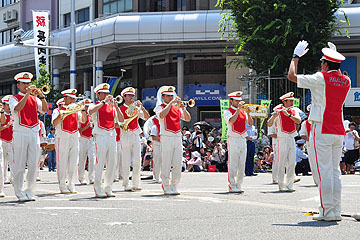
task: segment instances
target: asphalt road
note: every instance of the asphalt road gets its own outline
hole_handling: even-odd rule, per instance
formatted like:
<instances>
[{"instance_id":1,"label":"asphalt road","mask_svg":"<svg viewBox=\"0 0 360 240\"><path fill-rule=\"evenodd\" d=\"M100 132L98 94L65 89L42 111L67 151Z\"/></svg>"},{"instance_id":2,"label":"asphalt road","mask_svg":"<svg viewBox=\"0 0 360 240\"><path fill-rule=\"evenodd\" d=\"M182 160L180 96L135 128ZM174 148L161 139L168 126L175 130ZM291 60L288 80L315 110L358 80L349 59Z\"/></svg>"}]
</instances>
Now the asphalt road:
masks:
<instances>
[{"instance_id":1,"label":"asphalt road","mask_svg":"<svg viewBox=\"0 0 360 240\"><path fill-rule=\"evenodd\" d=\"M301 181L295 184L296 192L292 193L281 193L277 191L277 185L271 184L271 175L265 172L254 177L245 177L243 186L244 194L230 194L226 192L227 173L183 173L179 190L182 194L178 196L163 196L161 189L161 185L153 183L152 180L142 180L143 190L138 192L124 192L121 183L114 183L113 188L116 198L98 199L94 198L93 185L77 186L78 194L59 194L56 173L43 171L39 174L43 180L37 184L37 201L33 202L19 203L16 199L11 185L5 185L5 191L6 197L0 199L0 239L125 239L311 239L357 239L360 232L360 223L351 218L346 217L340 222L319 222L311 220L311 216L305 216L306 211L316 211L319 201L318 193L311 176L301 177ZM343 175L343 189L342 200L344 213L351 213L360 212L360 175Z\"/></svg>"}]
</instances>

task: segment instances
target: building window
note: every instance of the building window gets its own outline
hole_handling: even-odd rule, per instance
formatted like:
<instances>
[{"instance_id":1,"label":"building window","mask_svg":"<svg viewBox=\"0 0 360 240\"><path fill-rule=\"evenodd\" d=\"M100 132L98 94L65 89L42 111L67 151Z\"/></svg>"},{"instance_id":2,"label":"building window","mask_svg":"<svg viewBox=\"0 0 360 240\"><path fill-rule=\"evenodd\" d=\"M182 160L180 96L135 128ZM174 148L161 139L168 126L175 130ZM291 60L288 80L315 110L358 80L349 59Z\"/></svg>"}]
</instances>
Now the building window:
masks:
<instances>
[{"instance_id":1,"label":"building window","mask_svg":"<svg viewBox=\"0 0 360 240\"><path fill-rule=\"evenodd\" d=\"M0 95L4 95L11 94L12 90L12 84L10 83L4 83L0 85Z\"/></svg>"},{"instance_id":2,"label":"building window","mask_svg":"<svg viewBox=\"0 0 360 240\"><path fill-rule=\"evenodd\" d=\"M159 12L166 11L166 0L151 0L150 3L150 11L153 12Z\"/></svg>"},{"instance_id":3,"label":"building window","mask_svg":"<svg viewBox=\"0 0 360 240\"><path fill-rule=\"evenodd\" d=\"M85 8L83 9L82 9L75 11L75 23L77 24L89 21L90 20L89 15L89 8ZM71 13L66 13L68 14L64 14L64 27L66 27L70 26L71 20Z\"/></svg>"},{"instance_id":4,"label":"building window","mask_svg":"<svg viewBox=\"0 0 360 240\"><path fill-rule=\"evenodd\" d=\"M9 43L13 41L13 36L14 30L15 32L18 28L17 26L16 28L10 29L3 31L0 32L0 40L1 38L0 44L5 44Z\"/></svg>"},{"instance_id":5,"label":"building window","mask_svg":"<svg viewBox=\"0 0 360 240\"><path fill-rule=\"evenodd\" d=\"M132 11L132 0L104 0L103 5L103 13L105 16L121 12L125 12Z\"/></svg>"},{"instance_id":6,"label":"building window","mask_svg":"<svg viewBox=\"0 0 360 240\"><path fill-rule=\"evenodd\" d=\"M33 30L33 21L29 21L31 22L27 22L26 25L26 30L25 28L26 31Z\"/></svg>"}]
</instances>

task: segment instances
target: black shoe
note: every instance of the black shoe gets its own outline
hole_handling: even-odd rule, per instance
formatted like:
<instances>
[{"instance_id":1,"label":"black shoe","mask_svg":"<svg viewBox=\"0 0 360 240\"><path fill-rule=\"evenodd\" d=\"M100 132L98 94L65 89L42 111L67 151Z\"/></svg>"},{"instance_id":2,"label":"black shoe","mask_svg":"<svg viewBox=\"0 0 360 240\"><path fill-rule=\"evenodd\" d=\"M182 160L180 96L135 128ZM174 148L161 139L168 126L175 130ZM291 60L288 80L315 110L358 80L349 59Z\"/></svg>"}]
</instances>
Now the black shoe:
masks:
<instances>
[{"instance_id":1,"label":"black shoe","mask_svg":"<svg viewBox=\"0 0 360 240\"><path fill-rule=\"evenodd\" d=\"M254 173L252 174L250 175L252 176L257 176L259 174Z\"/></svg>"}]
</instances>

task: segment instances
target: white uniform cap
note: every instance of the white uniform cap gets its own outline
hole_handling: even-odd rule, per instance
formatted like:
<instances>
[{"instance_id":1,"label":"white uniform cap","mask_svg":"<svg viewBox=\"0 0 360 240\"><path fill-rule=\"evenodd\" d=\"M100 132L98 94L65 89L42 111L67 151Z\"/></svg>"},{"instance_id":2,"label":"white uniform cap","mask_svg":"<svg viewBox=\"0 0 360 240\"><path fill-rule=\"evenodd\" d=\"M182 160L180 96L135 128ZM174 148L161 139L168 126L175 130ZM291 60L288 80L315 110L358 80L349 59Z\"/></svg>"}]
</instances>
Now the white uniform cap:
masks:
<instances>
[{"instance_id":1,"label":"white uniform cap","mask_svg":"<svg viewBox=\"0 0 360 240\"><path fill-rule=\"evenodd\" d=\"M64 100L64 98L60 98L56 103L57 106L59 106L65 103Z\"/></svg>"},{"instance_id":2,"label":"white uniform cap","mask_svg":"<svg viewBox=\"0 0 360 240\"><path fill-rule=\"evenodd\" d=\"M293 92L289 92L280 97L280 100L284 101L287 100L294 100L295 98L294 97L294 93Z\"/></svg>"},{"instance_id":3,"label":"white uniform cap","mask_svg":"<svg viewBox=\"0 0 360 240\"><path fill-rule=\"evenodd\" d=\"M85 99L80 102L83 103L85 106L89 106L92 102L92 100L90 99Z\"/></svg>"},{"instance_id":4,"label":"white uniform cap","mask_svg":"<svg viewBox=\"0 0 360 240\"><path fill-rule=\"evenodd\" d=\"M19 82L30 83L33 77L33 74L29 72L22 72L17 74L16 74L14 78L15 80Z\"/></svg>"},{"instance_id":5,"label":"white uniform cap","mask_svg":"<svg viewBox=\"0 0 360 240\"><path fill-rule=\"evenodd\" d=\"M176 95L175 91L175 87L173 86L164 86L160 87L159 91L161 95L169 95L174 96Z\"/></svg>"},{"instance_id":6,"label":"white uniform cap","mask_svg":"<svg viewBox=\"0 0 360 240\"><path fill-rule=\"evenodd\" d=\"M236 100L242 100L242 94L244 94L240 91L237 91L233 92L229 94L228 95L229 98Z\"/></svg>"},{"instance_id":7,"label":"white uniform cap","mask_svg":"<svg viewBox=\"0 0 360 240\"><path fill-rule=\"evenodd\" d=\"M12 96L13 95L8 95L4 96L1 100L3 103L8 104L10 99Z\"/></svg>"},{"instance_id":8,"label":"white uniform cap","mask_svg":"<svg viewBox=\"0 0 360 240\"><path fill-rule=\"evenodd\" d=\"M125 96L127 94L135 95L135 89L132 87L128 87L124 89L123 89L121 93L121 96Z\"/></svg>"},{"instance_id":9,"label":"white uniform cap","mask_svg":"<svg viewBox=\"0 0 360 240\"><path fill-rule=\"evenodd\" d=\"M76 98L76 96L77 90L75 89L68 89L61 92L61 93L64 97L67 96L74 98Z\"/></svg>"},{"instance_id":10,"label":"white uniform cap","mask_svg":"<svg viewBox=\"0 0 360 240\"><path fill-rule=\"evenodd\" d=\"M322 51L323 55L321 59L319 60L325 60L337 63L342 63L340 62L346 59L346 58L341 54L335 50L328 48L323 48Z\"/></svg>"},{"instance_id":11,"label":"white uniform cap","mask_svg":"<svg viewBox=\"0 0 360 240\"><path fill-rule=\"evenodd\" d=\"M95 87L94 91L95 93L99 93L103 92L106 93L110 93L110 85L107 83L103 83L99 84L99 85Z\"/></svg>"}]
</instances>

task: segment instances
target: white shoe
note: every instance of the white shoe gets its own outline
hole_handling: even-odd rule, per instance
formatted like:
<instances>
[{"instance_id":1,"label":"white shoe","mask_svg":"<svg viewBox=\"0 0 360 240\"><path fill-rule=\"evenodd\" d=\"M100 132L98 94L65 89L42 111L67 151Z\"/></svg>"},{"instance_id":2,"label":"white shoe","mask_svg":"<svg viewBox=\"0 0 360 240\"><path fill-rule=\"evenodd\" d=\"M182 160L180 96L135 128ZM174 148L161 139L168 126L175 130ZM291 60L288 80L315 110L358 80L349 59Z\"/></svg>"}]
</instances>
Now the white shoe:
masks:
<instances>
[{"instance_id":1,"label":"white shoe","mask_svg":"<svg viewBox=\"0 0 360 240\"><path fill-rule=\"evenodd\" d=\"M95 195L96 198L105 198L108 196L103 192L97 192Z\"/></svg>"},{"instance_id":2,"label":"white shoe","mask_svg":"<svg viewBox=\"0 0 360 240\"><path fill-rule=\"evenodd\" d=\"M164 195L177 195L173 192L175 191L169 190L168 191L164 191Z\"/></svg>"},{"instance_id":3,"label":"white shoe","mask_svg":"<svg viewBox=\"0 0 360 240\"><path fill-rule=\"evenodd\" d=\"M143 189L141 187L137 186L132 186L132 188L131 189L135 191L140 191Z\"/></svg>"},{"instance_id":4,"label":"white shoe","mask_svg":"<svg viewBox=\"0 0 360 240\"><path fill-rule=\"evenodd\" d=\"M234 189L229 189L229 193L243 193L244 191L239 188L232 188Z\"/></svg>"},{"instance_id":5,"label":"white shoe","mask_svg":"<svg viewBox=\"0 0 360 240\"><path fill-rule=\"evenodd\" d=\"M11 183L9 179L5 179L4 184L10 184Z\"/></svg>"},{"instance_id":6,"label":"white shoe","mask_svg":"<svg viewBox=\"0 0 360 240\"><path fill-rule=\"evenodd\" d=\"M287 188L287 192L295 192L296 190L295 189L291 187L292 188Z\"/></svg>"},{"instance_id":7,"label":"white shoe","mask_svg":"<svg viewBox=\"0 0 360 240\"><path fill-rule=\"evenodd\" d=\"M94 179L89 179L89 184L94 184Z\"/></svg>"},{"instance_id":8,"label":"white shoe","mask_svg":"<svg viewBox=\"0 0 360 240\"><path fill-rule=\"evenodd\" d=\"M37 177L36 179L37 183L39 181L41 181L40 177Z\"/></svg>"},{"instance_id":9,"label":"white shoe","mask_svg":"<svg viewBox=\"0 0 360 240\"><path fill-rule=\"evenodd\" d=\"M62 189L60 189L60 193L63 194L68 194L71 192L66 188Z\"/></svg>"},{"instance_id":10,"label":"white shoe","mask_svg":"<svg viewBox=\"0 0 360 240\"><path fill-rule=\"evenodd\" d=\"M112 181L115 182L119 182L119 178L116 178Z\"/></svg>"},{"instance_id":11,"label":"white shoe","mask_svg":"<svg viewBox=\"0 0 360 240\"><path fill-rule=\"evenodd\" d=\"M36 200L33 194L29 193L26 193L26 197L28 198L28 201L36 201Z\"/></svg>"},{"instance_id":12,"label":"white shoe","mask_svg":"<svg viewBox=\"0 0 360 240\"><path fill-rule=\"evenodd\" d=\"M18 201L23 202L29 201L29 200L26 195L21 195L23 196L18 196L17 195Z\"/></svg>"},{"instance_id":13,"label":"white shoe","mask_svg":"<svg viewBox=\"0 0 360 240\"><path fill-rule=\"evenodd\" d=\"M314 215L312 219L314 220L321 221L338 221L335 216L321 216L318 214L319 215Z\"/></svg>"},{"instance_id":14,"label":"white shoe","mask_svg":"<svg viewBox=\"0 0 360 240\"><path fill-rule=\"evenodd\" d=\"M124 185L124 191L130 192L134 191L133 190L130 185L126 185L125 187Z\"/></svg>"},{"instance_id":15,"label":"white shoe","mask_svg":"<svg viewBox=\"0 0 360 240\"><path fill-rule=\"evenodd\" d=\"M342 219L341 215L335 215L335 221L342 221Z\"/></svg>"},{"instance_id":16,"label":"white shoe","mask_svg":"<svg viewBox=\"0 0 360 240\"><path fill-rule=\"evenodd\" d=\"M105 190L105 193L107 197L115 197L115 196L112 191L113 190L107 189L109 190Z\"/></svg>"},{"instance_id":17,"label":"white shoe","mask_svg":"<svg viewBox=\"0 0 360 240\"><path fill-rule=\"evenodd\" d=\"M87 181L85 180L79 180L80 184L83 185L87 185Z\"/></svg>"},{"instance_id":18,"label":"white shoe","mask_svg":"<svg viewBox=\"0 0 360 240\"><path fill-rule=\"evenodd\" d=\"M280 187L279 190L281 192L288 192L288 188L284 187Z\"/></svg>"},{"instance_id":19,"label":"white shoe","mask_svg":"<svg viewBox=\"0 0 360 240\"><path fill-rule=\"evenodd\" d=\"M5 197L5 196L4 192L0 192L0 197Z\"/></svg>"}]
</instances>

